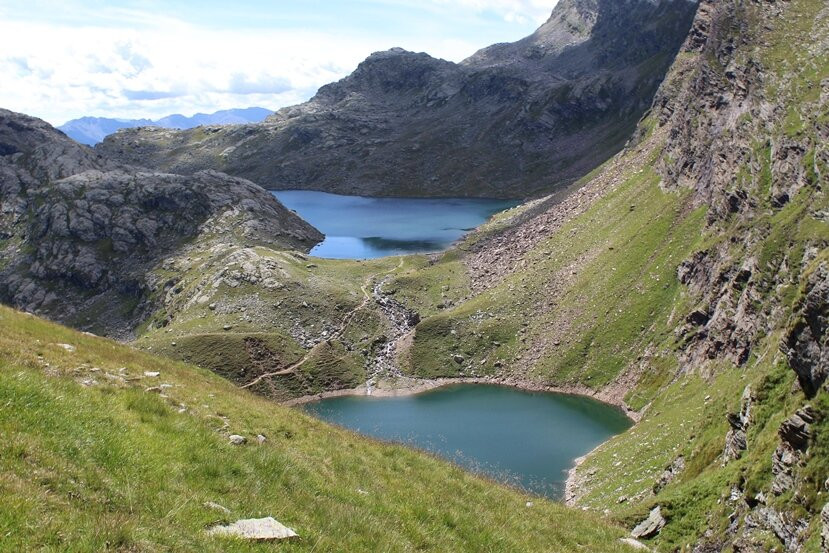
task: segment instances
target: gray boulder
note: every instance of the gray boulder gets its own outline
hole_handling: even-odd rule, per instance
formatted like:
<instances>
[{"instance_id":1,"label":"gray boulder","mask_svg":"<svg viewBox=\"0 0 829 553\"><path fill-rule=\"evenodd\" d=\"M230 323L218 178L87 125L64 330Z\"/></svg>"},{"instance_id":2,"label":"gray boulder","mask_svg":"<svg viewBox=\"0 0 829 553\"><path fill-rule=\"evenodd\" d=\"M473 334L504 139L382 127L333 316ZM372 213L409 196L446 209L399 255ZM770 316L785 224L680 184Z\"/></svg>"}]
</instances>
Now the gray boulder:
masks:
<instances>
[{"instance_id":1,"label":"gray boulder","mask_svg":"<svg viewBox=\"0 0 829 553\"><path fill-rule=\"evenodd\" d=\"M262 541L283 540L297 537L296 532L292 529L285 526L271 517L257 519L243 519L228 525L214 526L208 530L208 534L215 536L221 536L232 537L256 541Z\"/></svg>"},{"instance_id":2,"label":"gray boulder","mask_svg":"<svg viewBox=\"0 0 829 553\"><path fill-rule=\"evenodd\" d=\"M660 506L656 506L649 514L649 516L634 528L631 533L632 537L636 539L643 538L649 538L657 535L666 524L666 520L662 515Z\"/></svg>"}]
</instances>

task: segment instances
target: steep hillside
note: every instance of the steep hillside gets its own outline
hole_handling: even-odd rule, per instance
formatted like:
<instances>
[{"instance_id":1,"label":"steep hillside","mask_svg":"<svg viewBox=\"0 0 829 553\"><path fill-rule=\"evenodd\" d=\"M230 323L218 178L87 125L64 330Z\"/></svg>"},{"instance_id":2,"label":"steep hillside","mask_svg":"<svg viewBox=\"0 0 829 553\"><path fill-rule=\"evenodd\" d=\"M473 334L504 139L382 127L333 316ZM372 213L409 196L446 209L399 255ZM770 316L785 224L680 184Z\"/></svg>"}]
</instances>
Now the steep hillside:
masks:
<instances>
[{"instance_id":1,"label":"steep hillside","mask_svg":"<svg viewBox=\"0 0 829 553\"><path fill-rule=\"evenodd\" d=\"M593 516L514 491L402 446L379 444L241 391L208 371L143 354L110 341L85 335L0 306L0 498L0 549L4 551L260 551L277 547L279 551L509 551L614 552L633 551L618 541L624 531ZM298 532L299 538L277 546L211 537L205 531L216 524L271 515ZM230 434L246 437L244 445L231 445Z\"/></svg>"},{"instance_id":2,"label":"steep hillside","mask_svg":"<svg viewBox=\"0 0 829 553\"><path fill-rule=\"evenodd\" d=\"M647 108L688 29L697 5L686 0L561 0L549 20L534 34L516 43L492 46L457 64L398 49L372 54L347 78L324 87L306 104L280 110L261 124L224 128L208 127L182 132L153 129L126 130L109 137L99 148L108 155L138 165L185 173L211 168L250 179L270 189L306 188L351 194L405 196L463 196L525 198L571 183L620 149Z\"/></svg>"},{"instance_id":3,"label":"steep hillside","mask_svg":"<svg viewBox=\"0 0 829 553\"><path fill-rule=\"evenodd\" d=\"M304 281L327 287L334 277L349 292L337 304L343 326L331 325L325 301L290 304L287 297L265 302L274 313L303 313L295 322L310 333L309 351L285 362L256 364L242 357L231 377L255 391L278 398L359 384L408 386L425 378L487 378L529 387L572 390L623 405L641 422L590 455L571 476L568 502L607 514L632 530L650 518L637 534L659 551L820 551L826 500L827 337L829 252L827 181L829 122L825 84L829 78L829 7L815 0L746 3L735 1L702 3L689 37L627 149L583 180L572 196L543 198L501 214L444 255L363 262L307 260L280 264L286 270L293 265L293 289L305 295ZM211 347L192 348L185 338L192 325L219 326L205 308L189 307L167 329L146 335L146 344L177 356L204 357ZM233 306L259 293L255 286L238 286ZM247 313L238 307L224 313L244 321Z\"/></svg>"},{"instance_id":4,"label":"steep hillside","mask_svg":"<svg viewBox=\"0 0 829 553\"><path fill-rule=\"evenodd\" d=\"M0 295L3 301L83 328L116 336L128 336L155 309L161 295L175 292L175 283L154 270L162 270L166 256L182 253L187 247L207 248L216 244L261 244L277 249L307 249L323 238L321 234L281 205L272 195L252 183L215 172L203 172L188 176L146 172L108 161L39 120L3 110L0 114Z\"/></svg>"},{"instance_id":5,"label":"steep hillside","mask_svg":"<svg viewBox=\"0 0 829 553\"><path fill-rule=\"evenodd\" d=\"M829 150L829 8L823 0L703 0L684 43L626 149L581 180L571 195L548 196L503 213L444 254L358 262L320 260L260 244L216 243L210 248L180 249L152 272L172 283L137 334L139 346L212 369L249 390L280 400L329 390L358 387L430 385L438 378L490 379L534 388L567 390L593 395L623 406L640 422L592 453L571 473L566 501L620 524L657 551L826 551L829 546L828 466L829 284ZM550 36L550 56L578 50L579 37L594 36L600 27L587 8L606 4L563 2L537 37ZM466 63L483 71L532 50L533 40L484 50ZM478 548L532 550L535 545L484 542ZM430 71L451 72L459 69L413 56ZM58 161L55 178L67 177L67 155L44 156ZM325 91L332 96L364 81L355 77ZM625 8L660 9L673 4L631 1ZM402 77L386 80L369 65L360 69L390 87ZM398 52L377 56L376 63L412 56ZM254 145L263 127L242 127ZM14 157L20 146L10 140L0 146ZM82 164L106 164L83 150ZM332 460L326 467L354 468ZM521 523L536 523L521 511Z\"/></svg>"},{"instance_id":6,"label":"steep hillside","mask_svg":"<svg viewBox=\"0 0 829 553\"><path fill-rule=\"evenodd\" d=\"M816 0L747 3L736 1L703 2L689 37L628 149L588 178L579 192L561 202L551 198L531 203L490 223L426 271L401 276L387 286L397 300L418 308L422 318L400 359L406 373L429 377L490 376L533 386L549 386L584 392L626 405L642 422L590 455L571 477L569 502L608 513L631 528L650 518L637 532L662 551L819 551L826 528L826 487L827 339L829 240L827 185L829 122L829 7ZM466 268L465 301L448 309L429 291L448 281L440 275L459 264Z\"/></svg>"}]
</instances>

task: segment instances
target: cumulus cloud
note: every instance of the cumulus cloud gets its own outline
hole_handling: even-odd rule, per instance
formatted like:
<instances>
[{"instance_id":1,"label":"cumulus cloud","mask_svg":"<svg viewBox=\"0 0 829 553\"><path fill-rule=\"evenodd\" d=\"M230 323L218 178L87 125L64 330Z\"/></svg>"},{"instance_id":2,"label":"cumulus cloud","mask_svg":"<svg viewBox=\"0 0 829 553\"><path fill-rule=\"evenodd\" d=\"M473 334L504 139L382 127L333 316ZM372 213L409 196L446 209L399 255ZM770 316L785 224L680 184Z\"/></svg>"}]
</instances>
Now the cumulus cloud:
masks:
<instances>
[{"instance_id":1,"label":"cumulus cloud","mask_svg":"<svg viewBox=\"0 0 829 553\"><path fill-rule=\"evenodd\" d=\"M385 47L380 42L347 40L306 31L272 33L265 31L217 31L181 24L174 30L161 27L143 29L87 27L79 28L48 24L0 21L0 75L4 76L4 86L0 88L0 106L42 117L56 125L85 114L124 117L154 117L176 112L189 113L260 104L271 109L306 100L319 86L346 75L371 51ZM49 41L31 38L49 36Z\"/></svg>"},{"instance_id":2,"label":"cumulus cloud","mask_svg":"<svg viewBox=\"0 0 829 553\"><path fill-rule=\"evenodd\" d=\"M229 85L227 91L234 94L279 94L287 92L293 89L291 82L287 78L268 75L264 75L252 76L241 73L236 73L231 76Z\"/></svg>"},{"instance_id":3,"label":"cumulus cloud","mask_svg":"<svg viewBox=\"0 0 829 553\"><path fill-rule=\"evenodd\" d=\"M247 27L198 24L166 15L114 7L83 14L76 5L70 12L72 20L54 18L47 20L24 16L0 18L0 73L4 80L0 92L0 107L35 115L57 125L84 115L131 118L155 118L174 113L191 113L257 105L273 109L307 100L320 86L346 76L370 53L397 45L458 62L489 42L477 43L467 36L447 36L445 23L438 31L418 27L406 37L386 29L379 20L375 32L350 31L348 22L343 22L341 30L319 29L314 25L272 28L266 25ZM370 3L432 14L419 21L461 21L471 13L474 17L543 21L552 9L551 0L365 0Z\"/></svg>"},{"instance_id":4,"label":"cumulus cloud","mask_svg":"<svg viewBox=\"0 0 829 553\"><path fill-rule=\"evenodd\" d=\"M429 0L433 3L440 5L449 5L471 10L478 13L488 12L497 14L507 21L524 23L529 22L540 24L548 19L552 9L558 0Z\"/></svg>"}]
</instances>

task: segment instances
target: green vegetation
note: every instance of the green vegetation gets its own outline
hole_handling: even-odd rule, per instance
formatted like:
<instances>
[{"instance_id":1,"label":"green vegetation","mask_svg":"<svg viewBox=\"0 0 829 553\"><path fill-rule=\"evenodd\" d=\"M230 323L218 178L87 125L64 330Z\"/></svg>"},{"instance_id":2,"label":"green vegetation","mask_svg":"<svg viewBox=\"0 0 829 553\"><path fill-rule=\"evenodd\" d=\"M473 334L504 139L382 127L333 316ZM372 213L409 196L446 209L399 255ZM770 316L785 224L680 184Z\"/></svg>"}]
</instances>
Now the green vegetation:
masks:
<instances>
[{"instance_id":1,"label":"green vegetation","mask_svg":"<svg viewBox=\"0 0 829 553\"><path fill-rule=\"evenodd\" d=\"M302 538L279 546L279 551L627 551L618 540L624 531L586 514L537 498L527 507L528 496L466 473L449 464L401 446L382 445L242 391L209 371L151 356L104 339L88 336L0 307L0 497L0 549L7 551L259 551L273 547L207 537L205 529L216 523L270 515L296 530ZM231 446L226 436L231 433L247 436L248 445ZM206 505L210 501L228 508L230 515ZM145 377L145 371L159 371L159 377ZM258 445L256 434L268 437Z\"/></svg>"}]
</instances>

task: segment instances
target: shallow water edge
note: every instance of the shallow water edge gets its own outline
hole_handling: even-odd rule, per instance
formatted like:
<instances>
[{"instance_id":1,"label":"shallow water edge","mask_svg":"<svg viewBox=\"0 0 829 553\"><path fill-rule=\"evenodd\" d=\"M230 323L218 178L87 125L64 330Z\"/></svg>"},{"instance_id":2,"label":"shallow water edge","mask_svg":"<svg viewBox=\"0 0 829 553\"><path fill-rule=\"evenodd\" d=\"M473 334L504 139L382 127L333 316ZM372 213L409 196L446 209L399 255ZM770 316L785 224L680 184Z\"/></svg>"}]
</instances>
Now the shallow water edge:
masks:
<instances>
[{"instance_id":1,"label":"shallow water edge","mask_svg":"<svg viewBox=\"0 0 829 553\"><path fill-rule=\"evenodd\" d=\"M391 397L403 397L425 393L440 388L460 384L479 384L503 386L529 392L556 393L591 398L616 407L633 423L638 423L643 413L629 409L622 399L624 395L613 388L613 384L601 390L594 390L588 387L579 385L563 386L547 385L525 380L497 377L461 377L456 378L421 379L415 378L403 378L392 381L381 381L377 387L370 388L364 385L355 388L336 390L301 397L281 402L284 406L295 406L330 398L350 396L368 396L380 398Z\"/></svg>"}]
</instances>

